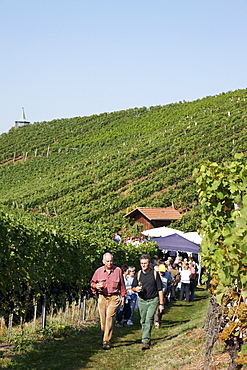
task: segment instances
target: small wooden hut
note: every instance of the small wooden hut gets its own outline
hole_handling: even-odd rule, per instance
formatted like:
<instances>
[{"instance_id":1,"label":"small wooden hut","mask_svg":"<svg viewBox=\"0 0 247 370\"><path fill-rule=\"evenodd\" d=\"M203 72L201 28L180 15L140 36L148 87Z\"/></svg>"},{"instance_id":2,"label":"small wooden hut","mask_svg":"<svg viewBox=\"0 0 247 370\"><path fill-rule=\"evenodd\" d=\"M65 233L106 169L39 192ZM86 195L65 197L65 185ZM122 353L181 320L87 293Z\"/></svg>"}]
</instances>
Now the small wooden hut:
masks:
<instances>
[{"instance_id":1,"label":"small wooden hut","mask_svg":"<svg viewBox=\"0 0 247 370\"><path fill-rule=\"evenodd\" d=\"M137 222L143 224L143 230L141 231L147 230L158 227L167 226L173 221L177 220L181 218L181 214L171 206L172 207L163 208L141 207L139 207L130 212L123 217L125 217L130 219L133 223Z\"/></svg>"}]
</instances>

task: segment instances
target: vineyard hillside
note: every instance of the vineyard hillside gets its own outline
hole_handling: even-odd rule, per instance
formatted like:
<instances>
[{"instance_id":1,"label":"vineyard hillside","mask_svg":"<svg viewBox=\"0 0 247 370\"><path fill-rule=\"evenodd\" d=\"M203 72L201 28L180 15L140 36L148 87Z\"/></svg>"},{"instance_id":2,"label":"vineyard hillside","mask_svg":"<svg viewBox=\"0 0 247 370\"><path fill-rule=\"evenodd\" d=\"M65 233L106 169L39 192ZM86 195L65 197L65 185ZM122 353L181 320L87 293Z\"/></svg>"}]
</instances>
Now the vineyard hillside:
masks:
<instances>
[{"instance_id":1,"label":"vineyard hillside","mask_svg":"<svg viewBox=\"0 0 247 370\"><path fill-rule=\"evenodd\" d=\"M122 217L136 207L165 207L173 205L185 215L176 225L186 231L194 231L198 224L197 211L198 207L196 187L193 172L202 162L232 160L236 152L246 152L247 132L247 90L238 90L207 97L191 102L182 102L161 106L144 107L84 117L58 119L48 122L40 122L17 128L11 128L9 132L0 136L0 204L3 208L16 212L23 211L41 218L49 218L50 223L62 221L77 228L94 225L100 229L100 225L106 225L113 232L127 227L127 220Z\"/></svg>"}]
</instances>

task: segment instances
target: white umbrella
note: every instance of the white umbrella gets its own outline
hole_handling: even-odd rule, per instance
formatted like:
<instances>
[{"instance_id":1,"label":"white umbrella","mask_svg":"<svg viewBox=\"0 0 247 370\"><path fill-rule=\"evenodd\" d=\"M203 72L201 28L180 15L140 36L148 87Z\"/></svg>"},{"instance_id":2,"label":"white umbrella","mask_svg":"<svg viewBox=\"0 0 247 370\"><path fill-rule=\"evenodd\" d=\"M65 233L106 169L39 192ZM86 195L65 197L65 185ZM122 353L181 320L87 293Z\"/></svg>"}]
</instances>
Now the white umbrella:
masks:
<instances>
[{"instance_id":1,"label":"white umbrella","mask_svg":"<svg viewBox=\"0 0 247 370\"><path fill-rule=\"evenodd\" d=\"M201 244L202 241L202 237L196 232L186 232L188 233L184 233L183 237L197 244Z\"/></svg>"},{"instance_id":2,"label":"white umbrella","mask_svg":"<svg viewBox=\"0 0 247 370\"><path fill-rule=\"evenodd\" d=\"M149 237L153 238L158 237L163 237L171 235L176 233L177 234L197 244L201 244L202 238L198 233L199 232L187 232L185 233L181 231L176 229L163 226L164 227L155 228L143 231L142 234Z\"/></svg>"},{"instance_id":3,"label":"white umbrella","mask_svg":"<svg viewBox=\"0 0 247 370\"><path fill-rule=\"evenodd\" d=\"M142 234L146 236L153 237L163 237L171 235L176 233L184 237L184 233L182 231L175 229L163 226L164 227L155 228L143 231Z\"/></svg>"}]
</instances>

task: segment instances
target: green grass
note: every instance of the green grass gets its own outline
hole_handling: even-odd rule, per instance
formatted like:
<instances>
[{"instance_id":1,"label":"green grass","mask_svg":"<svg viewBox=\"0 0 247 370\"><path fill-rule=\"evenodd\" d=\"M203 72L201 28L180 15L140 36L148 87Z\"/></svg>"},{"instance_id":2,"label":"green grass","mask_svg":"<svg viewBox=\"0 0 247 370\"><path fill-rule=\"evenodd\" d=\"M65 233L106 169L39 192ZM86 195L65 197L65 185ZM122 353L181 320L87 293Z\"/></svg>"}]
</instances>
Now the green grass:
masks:
<instances>
[{"instance_id":1,"label":"green grass","mask_svg":"<svg viewBox=\"0 0 247 370\"><path fill-rule=\"evenodd\" d=\"M126 328L114 328L111 351L103 351L101 347L101 335L98 322L84 331L66 328L62 329L54 335L35 342L27 346L26 352L22 352L2 360L2 369L35 370L47 369L72 370L89 369L102 370L108 368L122 370L127 368L132 369L156 369L159 362L160 368L173 369L182 369L182 366L192 363L203 356L203 345L205 338L205 334L202 329L208 304L208 293L203 290L197 290L195 301L190 303L177 301L172 303L163 316L160 329L152 329L152 345L150 351L141 351L141 330L138 317L136 313L135 326Z\"/></svg>"}]
</instances>

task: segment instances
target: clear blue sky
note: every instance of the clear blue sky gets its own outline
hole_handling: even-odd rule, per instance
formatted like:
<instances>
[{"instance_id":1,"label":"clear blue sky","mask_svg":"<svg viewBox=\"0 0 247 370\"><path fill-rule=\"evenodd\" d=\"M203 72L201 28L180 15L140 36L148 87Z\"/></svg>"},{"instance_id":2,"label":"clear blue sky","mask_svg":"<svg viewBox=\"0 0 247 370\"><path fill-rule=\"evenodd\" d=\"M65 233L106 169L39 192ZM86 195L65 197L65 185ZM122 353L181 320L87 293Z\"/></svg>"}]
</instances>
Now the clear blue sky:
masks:
<instances>
[{"instance_id":1,"label":"clear blue sky","mask_svg":"<svg viewBox=\"0 0 247 370\"><path fill-rule=\"evenodd\" d=\"M247 29L246 24L247 0L42 0L0 0L0 45L1 49L0 66L0 133L7 132L21 115L21 110L24 106L27 119L32 122L49 121L56 118L83 116L126 109L136 107L162 105L183 100L189 101L204 97L247 87Z\"/></svg>"}]
</instances>

